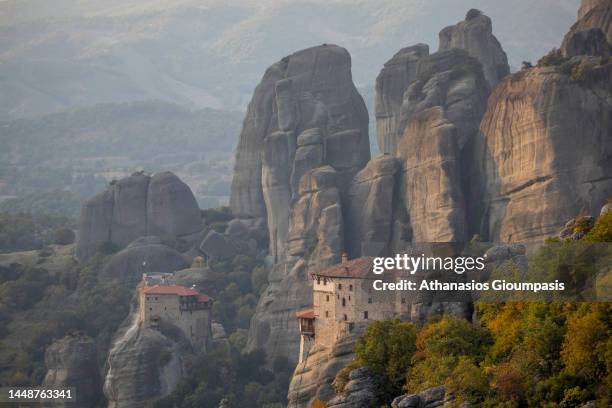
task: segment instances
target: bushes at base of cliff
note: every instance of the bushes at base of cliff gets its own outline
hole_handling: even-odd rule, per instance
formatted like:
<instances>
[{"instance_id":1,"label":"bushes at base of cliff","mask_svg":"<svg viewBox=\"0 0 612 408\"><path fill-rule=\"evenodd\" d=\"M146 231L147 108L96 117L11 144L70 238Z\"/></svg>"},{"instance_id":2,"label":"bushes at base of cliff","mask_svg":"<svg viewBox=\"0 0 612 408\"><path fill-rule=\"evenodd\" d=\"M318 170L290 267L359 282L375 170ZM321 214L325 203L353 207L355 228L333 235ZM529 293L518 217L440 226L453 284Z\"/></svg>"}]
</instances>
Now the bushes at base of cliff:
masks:
<instances>
[{"instance_id":1,"label":"bushes at base of cliff","mask_svg":"<svg viewBox=\"0 0 612 408\"><path fill-rule=\"evenodd\" d=\"M587 233L584 239L592 242L612 242L612 211L607 211L598 218L595 223L591 230Z\"/></svg>"}]
</instances>

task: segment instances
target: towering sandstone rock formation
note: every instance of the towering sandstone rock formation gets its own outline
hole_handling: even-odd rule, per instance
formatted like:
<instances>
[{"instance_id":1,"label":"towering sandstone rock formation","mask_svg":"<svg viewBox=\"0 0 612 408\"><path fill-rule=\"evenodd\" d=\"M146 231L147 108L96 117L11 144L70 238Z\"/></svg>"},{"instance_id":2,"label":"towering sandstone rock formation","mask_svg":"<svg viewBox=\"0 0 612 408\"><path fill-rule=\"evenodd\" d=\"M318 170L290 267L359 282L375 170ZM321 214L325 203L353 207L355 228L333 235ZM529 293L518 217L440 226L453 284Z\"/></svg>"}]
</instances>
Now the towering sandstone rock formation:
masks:
<instances>
[{"instance_id":1,"label":"towering sandstone rock formation","mask_svg":"<svg viewBox=\"0 0 612 408\"><path fill-rule=\"evenodd\" d=\"M397 53L386 63L376 79L375 113L378 144L382 153L394 154L397 149L397 143L401 136L400 117L405 90L416 78L417 65L419 60L429 55L429 47L425 44L418 44L414 46L404 48Z\"/></svg>"},{"instance_id":2,"label":"towering sandstone rock formation","mask_svg":"<svg viewBox=\"0 0 612 408\"><path fill-rule=\"evenodd\" d=\"M115 182L105 191L88 200L82 208L78 228L76 253L79 259L84 259L94 254L101 244L108 242L123 247L138 238L149 235L184 237L201 231L203 227L198 205L189 187L171 172L162 172L151 176L141 173L136 173L131 176Z\"/></svg>"},{"instance_id":3,"label":"towering sandstone rock formation","mask_svg":"<svg viewBox=\"0 0 612 408\"><path fill-rule=\"evenodd\" d=\"M566 37L562 51L565 57L509 76L505 54L491 33L490 19L471 10L465 21L441 31L440 52L429 55L424 45L403 49L386 64L377 79L376 113L380 149L387 154L373 160L353 178L350 186L345 241L351 256L389 254L408 244L423 241L466 241L477 233L490 241L539 242L560 230L566 220L582 212L595 215L612 193L612 65L608 59L607 20L612 6L609 1L585 1L577 23ZM331 380L344 361L350 360L350 354L335 355L334 348L322 348L316 344L296 370L289 391L289 407L308 407L316 397L329 401ZM418 304L412 303L412 315L429 315L445 308L443 304L435 299ZM453 305L452 313L471 310L467 300Z\"/></svg>"},{"instance_id":4,"label":"towering sandstone rock formation","mask_svg":"<svg viewBox=\"0 0 612 408\"><path fill-rule=\"evenodd\" d=\"M496 241L540 241L543 237L554 235L563 226L564 222L580 213L595 214L605 201L612 196L612 64L582 56L561 66L534 68L514 75L501 83L491 97L481 128L485 143L482 155L485 167L487 210L485 217L489 239Z\"/></svg>"},{"instance_id":5,"label":"towering sandstone rock formation","mask_svg":"<svg viewBox=\"0 0 612 408\"><path fill-rule=\"evenodd\" d=\"M264 348L271 362L278 355L297 360L298 335L294 312L311 303L308 275L311 270L339 262L345 247L345 221L347 210L346 200L350 180L369 161L368 114L364 103L352 81L350 56L345 49L334 45L322 45L297 52L284 58L267 69L250 102L239 142L230 204L234 215L245 220L266 219L269 237L270 259L274 266L269 278L269 287L261 298L252 322L248 345L250 349Z\"/></svg>"},{"instance_id":6,"label":"towering sandstone rock formation","mask_svg":"<svg viewBox=\"0 0 612 408\"><path fill-rule=\"evenodd\" d=\"M334 45L322 45L297 52L284 58L267 69L250 102L238 145L230 205L234 215L240 218L267 218L270 241L271 255L276 262L283 260L289 231L289 214L293 203L298 200L300 179L308 171L327 164L332 166L338 173L338 179L347 181L369 160L368 117L364 102L352 82L350 56L345 49Z\"/></svg>"},{"instance_id":7,"label":"towering sandstone rock formation","mask_svg":"<svg viewBox=\"0 0 612 408\"><path fill-rule=\"evenodd\" d=\"M439 34L439 51L443 51L451 49L464 49L472 56L481 62L486 80L492 88L505 76L510 73L507 57L496 37L492 33L492 23L490 18L479 11L475 9L470 9L467 14L465 20L455 25L444 28Z\"/></svg>"}]
</instances>

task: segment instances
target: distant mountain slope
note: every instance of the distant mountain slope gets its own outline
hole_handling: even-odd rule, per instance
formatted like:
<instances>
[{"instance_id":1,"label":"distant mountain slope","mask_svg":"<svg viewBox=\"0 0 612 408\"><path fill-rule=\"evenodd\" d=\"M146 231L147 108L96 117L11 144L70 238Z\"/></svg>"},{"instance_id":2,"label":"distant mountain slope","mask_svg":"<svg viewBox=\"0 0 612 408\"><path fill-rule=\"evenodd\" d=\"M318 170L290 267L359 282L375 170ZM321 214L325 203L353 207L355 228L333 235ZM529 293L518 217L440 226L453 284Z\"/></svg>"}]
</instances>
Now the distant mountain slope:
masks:
<instances>
[{"instance_id":1,"label":"distant mountain slope","mask_svg":"<svg viewBox=\"0 0 612 408\"><path fill-rule=\"evenodd\" d=\"M189 107L243 108L268 61L279 59L295 50L323 43L334 43L346 47L352 55L355 81L358 86L370 84L383 63L398 49L417 42L437 44L437 30L462 18L469 7L481 8L497 22L495 33L509 55L512 66L519 66L522 60L533 60L558 44L558 40L575 16L579 0L472 0L366 0L293 0L232 1L210 0L111 0L102 2L90 0L10 0L0 2L0 93L5 97L0 100L0 116L11 117L50 112L73 107L99 103L154 99L166 100Z\"/></svg>"},{"instance_id":2,"label":"distant mountain slope","mask_svg":"<svg viewBox=\"0 0 612 408\"><path fill-rule=\"evenodd\" d=\"M85 198L100 190L106 182L140 169L151 172L171 170L181 175L200 199L207 196L218 197L228 196L232 158L232 152L242 119L242 114L208 109L192 111L178 105L155 101L114 104L105 104L32 118L0 121L0 138L3 147L0 151L0 196L21 196L28 193L67 188Z\"/></svg>"}]
</instances>

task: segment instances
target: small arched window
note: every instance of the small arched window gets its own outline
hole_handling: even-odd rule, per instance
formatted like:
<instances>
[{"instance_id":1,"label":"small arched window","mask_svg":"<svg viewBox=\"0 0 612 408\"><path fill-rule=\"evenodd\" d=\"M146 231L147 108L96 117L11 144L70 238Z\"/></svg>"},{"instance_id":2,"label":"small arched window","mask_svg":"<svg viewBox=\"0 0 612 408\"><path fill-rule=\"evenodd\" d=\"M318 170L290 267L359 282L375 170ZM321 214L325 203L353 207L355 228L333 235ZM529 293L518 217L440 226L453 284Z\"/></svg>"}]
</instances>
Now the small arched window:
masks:
<instances>
[{"instance_id":1,"label":"small arched window","mask_svg":"<svg viewBox=\"0 0 612 408\"><path fill-rule=\"evenodd\" d=\"M342 305L343 307L346 306L346 299L344 298L342 298Z\"/></svg>"},{"instance_id":2,"label":"small arched window","mask_svg":"<svg viewBox=\"0 0 612 408\"><path fill-rule=\"evenodd\" d=\"M353 286L351 283L349 286L349 291L352 291L353 290Z\"/></svg>"}]
</instances>

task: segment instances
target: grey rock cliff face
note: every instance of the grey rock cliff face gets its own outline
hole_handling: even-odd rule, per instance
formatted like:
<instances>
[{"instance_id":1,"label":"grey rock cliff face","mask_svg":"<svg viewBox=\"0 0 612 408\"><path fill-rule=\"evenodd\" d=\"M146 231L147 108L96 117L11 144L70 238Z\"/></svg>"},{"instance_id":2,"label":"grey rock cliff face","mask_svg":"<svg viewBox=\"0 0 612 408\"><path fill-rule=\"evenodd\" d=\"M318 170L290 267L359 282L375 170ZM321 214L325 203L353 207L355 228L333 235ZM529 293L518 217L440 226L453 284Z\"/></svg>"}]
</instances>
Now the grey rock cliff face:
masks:
<instances>
[{"instance_id":1,"label":"grey rock cliff face","mask_svg":"<svg viewBox=\"0 0 612 408\"><path fill-rule=\"evenodd\" d=\"M273 265L266 293L261 297L251 324L248 345L249 350L260 348L267 352L268 362L281 355L297 362L299 339L294 311L312 304L310 275L313 270L339 262L345 249L345 223L348 188L353 177L369 161L368 116L364 102L352 82L350 56L345 49L334 45L322 45L297 52L281 60L267 70L250 103L238 148L231 203L233 214L244 219L266 219L269 238L269 259Z\"/></svg>"},{"instance_id":2,"label":"grey rock cliff face","mask_svg":"<svg viewBox=\"0 0 612 408\"><path fill-rule=\"evenodd\" d=\"M82 208L78 227L76 256L80 259L84 259L94 254L102 243L109 242L123 247L139 237L150 235L181 237L199 232L203 227L198 205L189 187L171 172L163 172L150 176L140 173L136 173L113 184L105 191L87 201Z\"/></svg>"},{"instance_id":3,"label":"grey rock cliff face","mask_svg":"<svg viewBox=\"0 0 612 408\"><path fill-rule=\"evenodd\" d=\"M288 398L288 408L309 408L314 400L328 401L335 397L335 391L333 386L333 382L338 372L350 362L354 357L353 349L359 332L345 338L340 341L332 348L328 348L321 346L315 346L310 350L306 359L300 364L296 368L289 387Z\"/></svg>"},{"instance_id":4,"label":"grey rock cliff face","mask_svg":"<svg viewBox=\"0 0 612 408\"><path fill-rule=\"evenodd\" d=\"M391 253L391 244L393 233L393 208L398 199L396 185L400 167L397 158L384 154L370 161L354 178L349 189L348 208L348 218L346 224L347 250L351 258L362 256L377 256Z\"/></svg>"},{"instance_id":5,"label":"grey rock cliff face","mask_svg":"<svg viewBox=\"0 0 612 408\"><path fill-rule=\"evenodd\" d=\"M352 83L350 55L345 49L334 45L322 45L297 52L284 58L267 69L250 102L237 149L235 171L230 202L233 214L240 218L255 218L266 217L270 236L271 256L279 262L285 255L285 243L288 231L288 217L291 203L297 197L300 178L307 171L326 163L331 165L345 178L349 179L369 161L368 116L363 100Z\"/></svg>"},{"instance_id":6,"label":"grey rock cliff face","mask_svg":"<svg viewBox=\"0 0 612 408\"><path fill-rule=\"evenodd\" d=\"M158 331L139 327L136 310L131 317L131 324L124 329L115 340L107 360L108 369L104 384L104 394L108 401L108 408L138 408L145 407L150 400L165 396L172 392L176 387L183 374L182 359L176 343Z\"/></svg>"},{"instance_id":7,"label":"grey rock cliff face","mask_svg":"<svg viewBox=\"0 0 612 408\"><path fill-rule=\"evenodd\" d=\"M328 402L327 407L330 408L371 408L376 402L376 384L371 374L367 368L359 368L349 372L349 382L345 385L343 394L338 395Z\"/></svg>"},{"instance_id":8,"label":"grey rock cliff face","mask_svg":"<svg viewBox=\"0 0 612 408\"><path fill-rule=\"evenodd\" d=\"M408 96L404 94L417 79L417 72L420 68L423 73L424 62L429 56L428 45L418 44L401 50L393 57L387 61L377 78L376 87L376 121L378 142L381 152L396 155L400 139L403 137L407 123L404 111ZM466 20L445 28L439 33L440 45L437 55L446 55L441 51L462 50L482 64L483 73L490 90L498 83L500 79L509 74L509 67L506 55L500 44L492 33L492 26L491 19L478 11L469 10ZM483 115L476 106L475 113L468 120L473 122L473 116ZM429 59L429 64L437 59ZM447 66L446 71L453 67ZM436 92L446 92L440 89Z\"/></svg>"},{"instance_id":9,"label":"grey rock cliff face","mask_svg":"<svg viewBox=\"0 0 612 408\"><path fill-rule=\"evenodd\" d=\"M453 49L430 55L419 62L416 80L406 90L402 107L402 119L404 132L400 141L397 155L402 165L401 190L412 228L412 242L437 242L462 241L467 238L468 232L466 194L461 178L467 176L472 158L470 151L478 134L478 125L485 110L489 87L485 80L480 63L463 50Z\"/></svg>"},{"instance_id":10,"label":"grey rock cliff face","mask_svg":"<svg viewBox=\"0 0 612 408\"><path fill-rule=\"evenodd\" d=\"M561 49L565 56L590 55L609 56L612 42L612 2L605 0L583 0L578 13L578 20L564 37Z\"/></svg>"},{"instance_id":11,"label":"grey rock cliff face","mask_svg":"<svg viewBox=\"0 0 612 408\"><path fill-rule=\"evenodd\" d=\"M499 42L492 33L492 26L491 19L477 10L472 9L468 12L465 20L460 22L455 25L444 28L439 34L439 38L440 42L439 51L443 51L455 48L465 50L472 56L481 62L486 80L491 88L495 87L499 80L510 73L507 57Z\"/></svg>"},{"instance_id":12,"label":"grey rock cliff face","mask_svg":"<svg viewBox=\"0 0 612 408\"><path fill-rule=\"evenodd\" d=\"M98 365L96 345L93 339L87 336L67 336L49 345L45 352L45 364L47 372L41 386L53 389L74 388L77 395L78 401L81 406L95 406L102 396L101 391L102 382L98 369ZM73 406L72 402L61 405L56 403L52 406Z\"/></svg>"},{"instance_id":13,"label":"grey rock cliff face","mask_svg":"<svg viewBox=\"0 0 612 408\"><path fill-rule=\"evenodd\" d=\"M375 113L378 144L382 153L396 154L397 144L403 130L400 126L400 113L404 92L416 77L417 64L420 59L429 55L429 47L425 44L418 44L414 46L404 48L397 53L386 63L376 79Z\"/></svg>"},{"instance_id":14,"label":"grey rock cliff face","mask_svg":"<svg viewBox=\"0 0 612 408\"><path fill-rule=\"evenodd\" d=\"M555 234L563 227L563 223L582 211L594 215L612 194L612 132L612 63L603 65L589 57L581 57L573 62L588 64L586 80L574 80L558 67L535 68L513 75L502 82L491 96L488 109L481 124L485 145L481 153L485 163L488 232L490 240L523 242L536 241Z\"/></svg>"}]
</instances>

